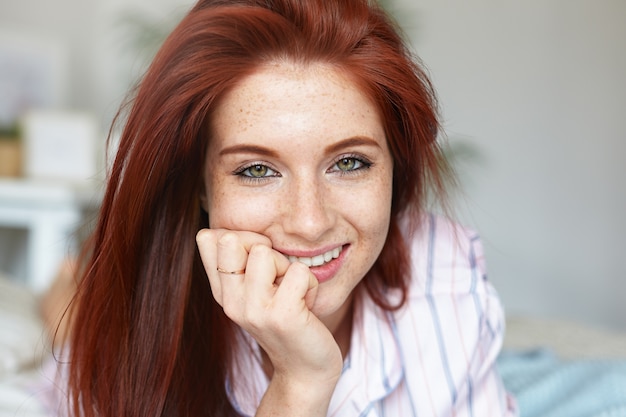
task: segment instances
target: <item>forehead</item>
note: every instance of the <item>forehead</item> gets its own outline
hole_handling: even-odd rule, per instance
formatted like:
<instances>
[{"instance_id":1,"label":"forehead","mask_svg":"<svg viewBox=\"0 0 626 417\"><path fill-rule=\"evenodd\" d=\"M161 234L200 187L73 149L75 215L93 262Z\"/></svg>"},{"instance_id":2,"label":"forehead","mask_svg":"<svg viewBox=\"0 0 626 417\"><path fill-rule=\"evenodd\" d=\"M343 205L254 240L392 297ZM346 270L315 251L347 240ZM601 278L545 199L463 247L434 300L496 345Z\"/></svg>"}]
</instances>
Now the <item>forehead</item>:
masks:
<instances>
[{"instance_id":1,"label":"forehead","mask_svg":"<svg viewBox=\"0 0 626 417\"><path fill-rule=\"evenodd\" d=\"M290 135L309 134L315 131L321 135L370 135L379 134L382 127L378 110L365 93L343 72L330 65L324 64L311 64L305 65L281 62L264 65L252 74L245 77L223 97L213 113L210 122L213 133L219 137L230 136L234 133L242 135L246 132L271 129L274 135L283 132Z\"/></svg>"}]
</instances>

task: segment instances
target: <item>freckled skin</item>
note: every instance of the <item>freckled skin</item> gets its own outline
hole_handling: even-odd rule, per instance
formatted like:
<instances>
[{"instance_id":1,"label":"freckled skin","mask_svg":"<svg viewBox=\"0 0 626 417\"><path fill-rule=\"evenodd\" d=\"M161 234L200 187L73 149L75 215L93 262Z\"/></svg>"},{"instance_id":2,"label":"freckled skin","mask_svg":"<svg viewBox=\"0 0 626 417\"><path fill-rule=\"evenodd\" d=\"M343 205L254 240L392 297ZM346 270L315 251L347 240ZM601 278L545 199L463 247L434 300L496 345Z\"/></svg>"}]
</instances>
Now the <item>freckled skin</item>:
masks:
<instances>
[{"instance_id":1,"label":"freckled skin","mask_svg":"<svg viewBox=\"0 0 626 417\"><path fill-rule=\"evenodd\" d=\"M207 156L203 202L210 216L210 227L254 232L265 236L271 240L273 248L283 253L294 251L308 251L343 246L345 259L332 278L320 284L317 297L311 310L333 333L346 315L353 290L368 272L382 250L387 235L390 218L393 164L377 109L356 87L350 80L331 67L320 64L302 65L279 63L266 66L243 80L224 97L211 118L211 139ZM272 175L257 180L241 175L240 169L247 164L268 166ZM370 167L343 172L337 169L340 158L361 158L370 163ZM237 145L260 145L269 152L246 151L222 154L224 150ZM366 138L366 141L343 144L349 138Z\"/></svg>"}]
</instances>

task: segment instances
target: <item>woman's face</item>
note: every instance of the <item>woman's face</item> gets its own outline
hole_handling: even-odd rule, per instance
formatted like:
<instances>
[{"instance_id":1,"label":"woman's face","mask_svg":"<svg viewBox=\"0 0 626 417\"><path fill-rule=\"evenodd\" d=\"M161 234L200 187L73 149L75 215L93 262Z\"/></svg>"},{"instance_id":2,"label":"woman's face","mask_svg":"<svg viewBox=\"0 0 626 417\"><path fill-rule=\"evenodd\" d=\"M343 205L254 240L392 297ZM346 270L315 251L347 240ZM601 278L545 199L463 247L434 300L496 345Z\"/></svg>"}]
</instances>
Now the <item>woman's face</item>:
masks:
<instances>
[{"instance_id":1,"label":"woman's face","mask_svg":"<svg viewBox=\"0 0 626 417\"><path fill-rule=\"evenodd\" d=\"M204 205L209 214L210 227L255 232L270 238L273 248L293 261L298 260L308 265L320 284L317 297L312 310L320 319L331 318L345 309L354 288L369 270L379 255L386 239L390 218L393 163L377 108L352 82L335 69L321 64L308 66L279 63L265 66L243 80L223 98L210 120L211 136L206 163Z\"/></svg>"}]
</instances>

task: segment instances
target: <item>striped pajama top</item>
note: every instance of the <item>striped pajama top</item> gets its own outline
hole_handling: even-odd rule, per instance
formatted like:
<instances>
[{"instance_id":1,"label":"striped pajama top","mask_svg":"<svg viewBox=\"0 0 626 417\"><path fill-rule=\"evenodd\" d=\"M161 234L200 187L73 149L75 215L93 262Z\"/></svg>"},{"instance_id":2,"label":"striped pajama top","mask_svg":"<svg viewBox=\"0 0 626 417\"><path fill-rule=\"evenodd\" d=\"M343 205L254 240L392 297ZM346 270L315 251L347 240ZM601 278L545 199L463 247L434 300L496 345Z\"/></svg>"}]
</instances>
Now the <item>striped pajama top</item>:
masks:
<instances>
[{"instance_id":1,"label":"striped pajama top","mask_svg":"<svg viewBox=\"0 0 626 417\"><path fill-rule=\"evenodd\" d=\"M504 332L504 314L497 294L487 280L482 246L476 233L438 217L430 216L411 240L412 278L406 303L399 311L389 312L380 309L362 290L357 298L350 351L344 362L344 368L333 395L328 413L328 417L501 417L518 415L515 401L505 390L495 367L495 361L500 350ZM249 336L245 335L254 353L240 360L241 367L233 371L232 378L240 382L232 387L227 383L230 400L242 416L253 416L269 383L262 369L258 347Z\"/></svg>"}]
</instances>

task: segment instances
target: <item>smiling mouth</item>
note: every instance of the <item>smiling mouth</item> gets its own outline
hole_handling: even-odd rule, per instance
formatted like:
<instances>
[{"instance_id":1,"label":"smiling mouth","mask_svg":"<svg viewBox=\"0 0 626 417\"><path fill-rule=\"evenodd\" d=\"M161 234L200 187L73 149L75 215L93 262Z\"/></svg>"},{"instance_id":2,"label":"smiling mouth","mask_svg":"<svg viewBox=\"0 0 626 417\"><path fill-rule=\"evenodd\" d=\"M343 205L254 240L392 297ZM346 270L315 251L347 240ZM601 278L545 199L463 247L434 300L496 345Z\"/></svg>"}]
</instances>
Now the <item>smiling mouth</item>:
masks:
<instances>
[{"instance_id":1,"label":"smiling mouth","mask_svg":"<svg viewBox=\"0 0 626 417\"><path fill-rule=\"evenodd\" d=\"M289 255L288 258L290 262L300 262L310 267L316 267L321 266L339 257L344 247L340 246L322 254L311 257L300 257Z\"/></svg>"}]
</instances>

